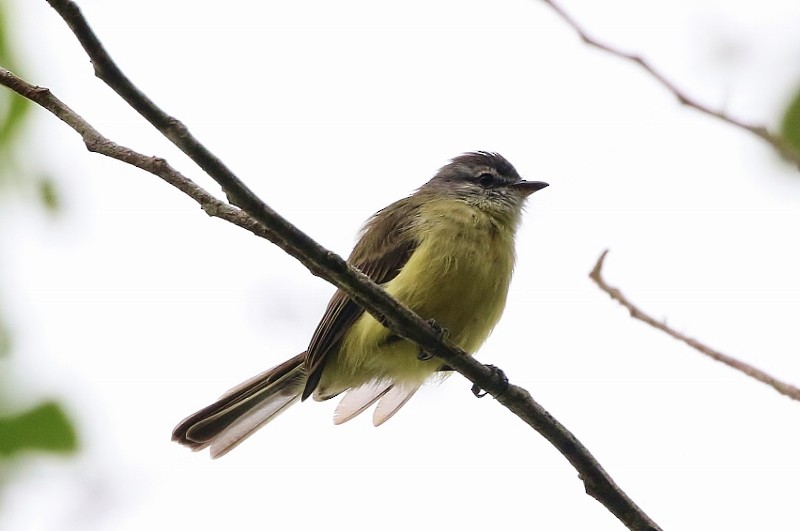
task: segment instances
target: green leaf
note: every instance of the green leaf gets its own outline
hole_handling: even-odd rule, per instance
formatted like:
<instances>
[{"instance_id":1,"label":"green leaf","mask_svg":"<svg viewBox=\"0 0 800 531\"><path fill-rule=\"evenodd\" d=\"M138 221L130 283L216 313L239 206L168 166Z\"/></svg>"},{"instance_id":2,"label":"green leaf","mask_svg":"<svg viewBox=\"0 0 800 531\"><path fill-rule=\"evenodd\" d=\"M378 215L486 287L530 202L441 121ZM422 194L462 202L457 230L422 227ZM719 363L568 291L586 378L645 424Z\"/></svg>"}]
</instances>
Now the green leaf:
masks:
<instances>
[{"instance_id":1,"label":"green leaf","mask_svg":"<svg viewBox=\"0 0 800 531\"><path fill-rule=\"evenodd\" d=\"M0 108L6 111L0 115L0 147L7 147L15 137L31 108L31 102L8 90L2 90L1 97L7 100ZM7 21L4 9L4 3L0 2L0 65L10 70L15 70L15 61L7 37Z\"/></svg>"},{"instance_id":2,"label":"green leaf","mask_svg":"<svg viewBox=\"0 0 800 531\"><path fill-rule=\"evenodd\" d=\"M12 416L0 417L0 457L8 457L23 451L40 451L66 454L75 452L78 448L76 430L59 404L52 402L45 402L25 412Z\"/></svg>"},{"instance_id":3,"label":"green leaf","mask_svg":"<svg viewBox=\"0 0 800 531\"><path fill-rule=\"evenodd\" d=\"M783 116L780 131L781 135L786 141L795 151L800 152L800 90L795 95L785 112Z\"/></svg>"},{"instance_id":4,"label":"green leaf","mask_svg":"<svg viewBox=\"0 0 800 531\"><path fill-rule=\"evenodd\" d=\"M2 315L0 315L0 358L6 357L10 353L12 345L11 335L9 330L6 324L2 319Z\"/></svg>"},{"instance_id":5,"label":"green leaf","mask_svg":"<svg viewBox=\"0 0 800 531\"><path fill-rule=\"evenodd\" d=\"M59 211L60 207L60 198L56 184L50 177L42 177L38 182L38 191L40 200L46 209L51 213L55 213Z\"/></svg>"},{"instance_id":6,"label":"green leaf","mask_svg":"<svg viewBox=\"0 0 800 531\"><path fill-rule=\"evenodd\" d=\"M4 11L4 3L0 0L0 60L7 69L7 62L10 56L8 43L6 35L6 15Z\"/></svg>"},{"instance_id":7,"label":"green leaf","mask_svg":"<svg viewBox=\"0 0 800 531\"><path fill-rule=\"evenodd\" d=\"M30 109L30 101L9 90L5 90L3 96L9 99L7 112L0 117L0 146L6 147L10 145L20 131Z\"/></svg>"}]
</instances>

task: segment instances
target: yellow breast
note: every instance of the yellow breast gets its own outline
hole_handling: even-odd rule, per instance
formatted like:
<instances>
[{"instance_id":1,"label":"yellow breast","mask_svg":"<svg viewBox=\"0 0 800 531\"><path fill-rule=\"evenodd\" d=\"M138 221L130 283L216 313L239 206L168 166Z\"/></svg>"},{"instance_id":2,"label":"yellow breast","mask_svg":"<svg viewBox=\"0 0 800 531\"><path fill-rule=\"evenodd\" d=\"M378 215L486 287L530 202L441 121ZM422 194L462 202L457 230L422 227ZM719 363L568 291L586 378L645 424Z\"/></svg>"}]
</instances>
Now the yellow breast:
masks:
<instances>
[{"instance_id":1,"label":"yellow breast","mask_svg":"<svg viewBox=\"0 0 800 531\"><path fill-rule=\"evenodd\" d=\"M494 217L470 205L454 200L443 200L426 203L415 228L420 243L398 275L384 286L388 292L424 318L433 320L447 331L447 339L470 353L474 353L485 340L499 319L504 308L514 264L514 232L516 221L501 223ZM375 379L390 379L397 382L418 385L431 376L441 365L434 360L422 361L417 360L418 347L408 342L395 340L390 332L366 312L353 326L344 339L338 355L323 380L331 377L340 383L347 379L353 386Z\"/></svg>"},{"instance_id":2,"label":"yellow breast","mask_svg":"<svg viewBox=\"0 0 800 531\"><path fill-rule=\"evenodd\" d=\"M504 227L490 215L471 206L457 201L441 201L429 206L427 211L423 212L424 225L420 227L421 243L399 275L386 286L387 291L425 318L431 318L447 330L449 339L471 354L478 349L499 319L504 307L514 264L513 227Z\"/></svg>"}]
</instances>

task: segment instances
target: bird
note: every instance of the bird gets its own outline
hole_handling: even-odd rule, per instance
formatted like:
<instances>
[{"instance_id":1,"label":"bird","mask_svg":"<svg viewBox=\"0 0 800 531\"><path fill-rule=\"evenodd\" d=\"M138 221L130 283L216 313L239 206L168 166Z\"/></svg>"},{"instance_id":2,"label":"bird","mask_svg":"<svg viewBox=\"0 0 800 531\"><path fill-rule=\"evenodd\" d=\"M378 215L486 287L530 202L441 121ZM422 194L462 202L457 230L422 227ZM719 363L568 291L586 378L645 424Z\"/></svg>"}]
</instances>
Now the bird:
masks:
<instances>
[{"instance_id":1,"label":"bird","mask_svg":"<svg viewBox=\"0 0 800 531\"><path fill-rule=\"evenodd\" d=\"M487 338L503 313L515 262L515 236L529 195L548 186L545 182L523 180L512 164L497 152L472 151L453 158L415 192L378 211L365 224L347 261L416 313L434 324L448 341L472 356ZM310 397L321 402L344 394L334 413L334 424L346 422L374 405L373 424L379 427L405 405L423 384L450 370L442 361L421 351L418 346L400 337L357 304L340 289L332 297L305 351L234 387L215 402L185 418L174 429L171 439L196 451L210 448L211 458L221 457L291 406Z\"/></svg>"}]
</instances>

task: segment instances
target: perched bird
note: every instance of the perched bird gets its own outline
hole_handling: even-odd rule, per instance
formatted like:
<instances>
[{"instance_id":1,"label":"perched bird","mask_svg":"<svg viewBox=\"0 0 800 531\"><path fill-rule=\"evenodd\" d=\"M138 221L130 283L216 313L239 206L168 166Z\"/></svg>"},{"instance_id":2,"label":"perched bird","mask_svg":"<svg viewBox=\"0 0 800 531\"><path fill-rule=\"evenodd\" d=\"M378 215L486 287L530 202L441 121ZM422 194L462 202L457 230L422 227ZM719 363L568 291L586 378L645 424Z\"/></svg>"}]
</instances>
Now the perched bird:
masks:
<instances>
[{"instance_id":1,"label":"perched bird","mask_svg":"<svg viewBox=\"0 0 800 531\"><path fill-rule=\"evenodd\" d=\"M433 320L451 342L472 355L488 337L504 309L515 260L514 239L526 198L548 183L522 180L513 166L497 153L478 151L456 157L414 193L382 209L367 221L348 261L423 318ZM311 396L319 402L346 393L335 410L334 421L337 425L350 420L377 402L372 421L376 427L394 415L424 383L446 368L442 361L422 353L417 345L400 338L339 290L333 295L306 351L260 374L229 391L216 402L187 417L174 430L172 439L197 451L209 447L213 458L223 455L295 403Z\"/></svg>"}]
</instances>

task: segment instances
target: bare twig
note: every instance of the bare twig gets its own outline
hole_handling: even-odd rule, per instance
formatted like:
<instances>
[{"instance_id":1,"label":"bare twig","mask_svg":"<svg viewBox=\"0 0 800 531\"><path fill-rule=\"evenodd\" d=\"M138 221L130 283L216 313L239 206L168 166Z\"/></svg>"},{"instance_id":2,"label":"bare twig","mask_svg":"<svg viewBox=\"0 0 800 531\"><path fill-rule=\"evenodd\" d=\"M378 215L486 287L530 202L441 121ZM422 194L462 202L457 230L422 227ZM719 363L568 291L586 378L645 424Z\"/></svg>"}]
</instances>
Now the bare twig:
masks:
<instances>
[{"instance_id":1,"label":"bare twig","mask_svg":"<svg viewBox=\"0 0 800 531\"><path fill-rule=\"evenodd\" d=\"M490 368L481 364L459 349L443 344L436 329L389 296L378 286L335 254L323 248L268 207L181 126L179 135L167 135L203 167L223 188L242 211L224 204L172 169L161 159L145 157L102 138L96 131L45 89L28 84L6 71L0 71L0 82L43 106L58 116L82 135L90 149L135 165L153 173L190 195L211 215L229 215L233 222L271 241L299 260L313 273L343 289L369 312L384 319L393 330L441 359L472 382L496 397L498 401L550 441L578 471L588 493L602 503L631 530L656 530L660 529L615 483L586 448L523 389L505 382ZM93 42L95 52L102 47L73 3L48 0L57 9L68 10L74 32L90 32L84 39ZM120 92L131 96L143 110L142 115L162 113L120 73ZM112 61L104 52L99 56L88 50L97 70L111 67L105 61ZM180 122L164 114L167 129Z\"/></svg>"},{"instance_id":2,"label":"bare twig","mask_svg":"<svg viewBox=\"0 0 800 531\"><path fill-rule=\"evenodd\" d=\"M599 257L589 276L598 286L604 292L628 310L631 316L661 331L695 349L705 355L774 388L778 392L795 400L800 400L800 389L790 384L783 382L752 366L709 347L697 340L689 337L671 328L664 323L658 321L641 311L622 294L620 290L607 284L602 276L602 267L609 250L605 250Z\"/></svg>"},{"instance_id":3,"label":"bare twig","mask_svg":"<svg viewBox=\"0 0 800 531\"><path fill-rule=\"evenodd\" d=\"M626 52L601 42L593 37L569 14L557 3L553 0L543 0L564 22L574 30L583 42L614 56L636 64L643 69L661 85L673 94L680 103L721 121L755 135L770 144L782 156L796 166L800 167L800 153L781 136L771 132L764 126L748 123L733 117L721 111L712 109L686 94L664 75L639 55Z\"/></svg>"},{"instance_id":4,"label":"bare twig","mask_svg":"<svg viewBox=\"0 0 800 531\"><path fill-rule=\"evenodd\" d=\"M196 201L209 216L223 219L249 231L258 236L268 239L272 231L239 209L218 199L173 168L162 158L146 156L124 146L119 145L103 136L80 116L58 98L47 88L31 85L0 66L0 84L5 86L49 111L81 135L85 145L88 150L129 164L159 177Z\"/></svg>"}]
</instances>

